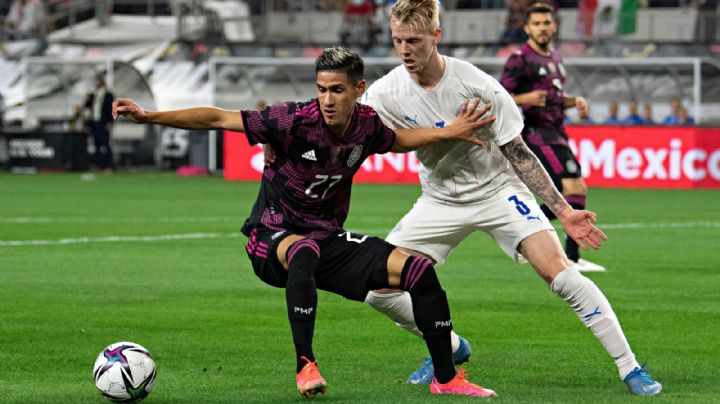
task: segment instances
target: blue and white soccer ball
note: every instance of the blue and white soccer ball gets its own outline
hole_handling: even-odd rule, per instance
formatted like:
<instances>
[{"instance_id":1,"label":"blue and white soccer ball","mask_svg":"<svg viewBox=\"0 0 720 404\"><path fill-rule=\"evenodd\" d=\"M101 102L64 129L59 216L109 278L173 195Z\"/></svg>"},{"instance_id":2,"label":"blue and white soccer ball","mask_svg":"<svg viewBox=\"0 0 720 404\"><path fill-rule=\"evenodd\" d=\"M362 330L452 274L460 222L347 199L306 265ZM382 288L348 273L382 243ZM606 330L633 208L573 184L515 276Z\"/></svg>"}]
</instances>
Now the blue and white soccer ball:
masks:
<instances>
[{"instance_id":1,"label":"blue and white soccer ball","mask_svg":"<svg viewBox=\"0 0 720 404\"><path fill-rule=\"evenodd\" d=\"M107 347L99 354L94 364L93 377L96 386L102 395L112 401L139 401L148 396L154 387L156 375L156 366L149 351L141 345L130 342L118 342Z\"/></svg>"}]
</instances>

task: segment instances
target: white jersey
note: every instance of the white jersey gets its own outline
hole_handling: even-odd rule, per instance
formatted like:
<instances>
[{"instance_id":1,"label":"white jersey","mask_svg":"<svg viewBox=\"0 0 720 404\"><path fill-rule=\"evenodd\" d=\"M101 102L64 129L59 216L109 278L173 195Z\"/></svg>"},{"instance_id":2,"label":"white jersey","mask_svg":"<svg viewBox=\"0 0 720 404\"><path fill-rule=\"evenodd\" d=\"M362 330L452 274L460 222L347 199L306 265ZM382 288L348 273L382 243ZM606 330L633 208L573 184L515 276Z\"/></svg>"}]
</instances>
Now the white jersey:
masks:
<instances>
[{"instance_id":1,"label":"white jersey","mask_svg":"<svg viewBox=\"0 0 720 404\"><path fill-rule=\"evenodd\" d=\"M471 202L484 199L513 177L517 178L508 161L502 154L499 147L511 141L521 133L523 126L522 118L512 98L502 86L491 76L467 62L443 55L445 62L445 72L439 83L429 92L416 83L404 67L400 65L372 84L360 101L376 109L386 126L394 128L406 128L441 127L451 124L459 112L462 104L466 99L480 98L482 103L492 102L491 114L496 116L496 120L489 126L481 129L476 135L487 141L484 148L467 142L457 141L441 142L418 149L416 154L421 163L419 175L424 194L441 200L460 203Z\"/></svg>"}]
</instances>

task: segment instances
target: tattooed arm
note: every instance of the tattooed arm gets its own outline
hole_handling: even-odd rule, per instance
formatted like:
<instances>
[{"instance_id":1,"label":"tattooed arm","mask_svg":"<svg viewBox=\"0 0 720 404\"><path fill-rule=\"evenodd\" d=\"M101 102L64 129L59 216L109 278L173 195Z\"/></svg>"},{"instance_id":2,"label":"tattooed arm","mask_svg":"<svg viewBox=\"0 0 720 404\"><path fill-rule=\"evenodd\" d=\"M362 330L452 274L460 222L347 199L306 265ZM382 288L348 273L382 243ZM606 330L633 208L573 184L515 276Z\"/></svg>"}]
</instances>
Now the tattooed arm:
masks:
<instances>
[{"instance_id":1,"label":"tattooed arm","mask_svg":"<svg viewBox=\"0 0 720 404\"><path fill-rule=\"evenodd\" d=\"M537 158L524 142L520 136L518 136L508 143L500 147L503 154L508 159L516 174L528 187L532 192L543 200L543 201L558 218L570 207L561 194L554 185L548 174Z\"/></svg>"},{"instance_id":2,"label":"tattooed arm","mask_svg":"<svg viewBox=\"0 0 720 404\"><path fill-rule=\"evenodd\" d=\"M596 249L601 246L601 240L607 240L604 233L591 224L596 221L595 213L584 210L574 210L566 201L554 185L548 174L537 158L524 142L520 136L517 137L505 145L500 146L501 151L509 161L518 177L523 181L534 194L541 198L562 223L566 233L577 242L579 246L587 250L587 245Z\"/></svg>"}]
</instances>

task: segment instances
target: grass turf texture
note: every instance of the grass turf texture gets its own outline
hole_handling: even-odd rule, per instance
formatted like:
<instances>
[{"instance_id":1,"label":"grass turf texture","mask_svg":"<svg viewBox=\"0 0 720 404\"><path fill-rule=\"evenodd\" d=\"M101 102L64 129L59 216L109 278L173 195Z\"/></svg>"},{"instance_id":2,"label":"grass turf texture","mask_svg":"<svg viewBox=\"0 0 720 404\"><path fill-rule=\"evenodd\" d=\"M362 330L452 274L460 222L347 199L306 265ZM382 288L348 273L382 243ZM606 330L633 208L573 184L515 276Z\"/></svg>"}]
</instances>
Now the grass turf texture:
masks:
<instances>
[{"instance_id":1,"label":"grass turf texture","mask_svg":"<svg viewBox=\"0 0 720 404\"><path fill-rule=\"evenodd\" d=\"M24 176L0 175L0 402L105 402L92 385L91 370L96 356L105 345L126 339L150 348L158 365L158 384L146 402L302 402L294 387L294 356L282 290L262 284L253 274L243 248L245 239L237 233L255 198L258 184L230 183L217 178L178 178L170 174L131 174L99 175L88 181L75 174ZM666 390L652 402L718 402L719 353L717 333L720 322L720 220L717 191L590 190L589 201L610 239L603 248L583 256L609 267L609 272L588 274L608 296L640 361L649 360L652 375L662 382ZM584 328L566 304L553 295L528 265L514 265L486 235L474 234L460 246L439 273L450 300L456 331L471 340L475 354L465 367L473 381L497 391L502 402L644 402L648 399L630 396L617 376L615 366L589 331ZM401 383L426 357L425 345L367 306L320 291L315 349L323 376L329 381L327 402L476 402L461 397L430 397L426 387ZM383 236L412 205L419 187L356 185L347 229ZM155 241L102 241L105 236L158 236L212 232L213 237ZM47 240L56 244L7 246L7 241Z\"/></svg>"}]
</instances>

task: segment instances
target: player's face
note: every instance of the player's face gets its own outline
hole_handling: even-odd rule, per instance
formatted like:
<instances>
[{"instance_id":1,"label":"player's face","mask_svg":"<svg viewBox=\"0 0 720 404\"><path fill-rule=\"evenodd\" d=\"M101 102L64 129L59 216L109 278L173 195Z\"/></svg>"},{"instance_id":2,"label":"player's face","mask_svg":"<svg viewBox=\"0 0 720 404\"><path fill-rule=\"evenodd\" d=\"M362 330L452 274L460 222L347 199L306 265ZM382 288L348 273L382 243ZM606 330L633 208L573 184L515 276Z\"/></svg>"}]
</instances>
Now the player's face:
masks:
<instances>
[{"instance_id":1,"label":"player's face","mask_svg":"<svg viewBox=\"0 0 720 404\"><path fill-rule=\"evenodd\" d=\"M427 26L404 23L400 23L393 17L391 20L391 26L392 38L394 46L401 58L404 66L410 74L421 74L422 72L432 60L432 56L436 51L436 46L440 39L441 33L440 27L433 31Z\"/></svg>"},{"instance_id":2,"label":"player's face","mask_svg":"<svg viewBox=\"0 0 720 404\"><path fill-rule=\"evenodd\" d=\"M525 25L524 29L528 36L530 41L535 43L540 49L547 49L549 46L553 35L556 31L557 27L553 19L552 13L532 13Z\"/></svg>"},{"instance_id":3,"label":"player's face","mask_svg":"<svg viewBox=\"0 0 720 404\"><path fill-rule=\"evenodd\" d=\"M317 97L319 102L322 115L325 122L335 135L341 136L344 132L350 121L355 105L357 98L361 96L365 88L365 80L360 80L356 85L350 82L346 73L327 71L322 71L317 73L316 79L317 89Z\"/></svg>"}]
</instances>

